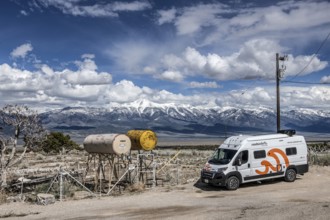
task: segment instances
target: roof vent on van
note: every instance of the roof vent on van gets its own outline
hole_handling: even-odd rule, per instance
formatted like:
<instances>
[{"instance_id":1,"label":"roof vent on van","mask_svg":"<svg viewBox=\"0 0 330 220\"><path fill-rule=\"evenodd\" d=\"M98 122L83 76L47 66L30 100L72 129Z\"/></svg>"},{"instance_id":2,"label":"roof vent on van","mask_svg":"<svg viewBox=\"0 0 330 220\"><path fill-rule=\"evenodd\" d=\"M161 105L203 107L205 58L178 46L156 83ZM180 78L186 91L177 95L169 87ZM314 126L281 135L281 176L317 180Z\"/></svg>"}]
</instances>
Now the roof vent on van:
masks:
<instances>
[{"instance_id":1,"label":"roof vent on van","mask_svg":"<svg viewBox=\"0 0 330 220\"><path fill-rule=\"evenodd\" d=\"M290 136L292 136L296 134L296 130L292 129L287 129L289 130L280 130L276 133L286 134Z\"/></svg>"}]
</instances>

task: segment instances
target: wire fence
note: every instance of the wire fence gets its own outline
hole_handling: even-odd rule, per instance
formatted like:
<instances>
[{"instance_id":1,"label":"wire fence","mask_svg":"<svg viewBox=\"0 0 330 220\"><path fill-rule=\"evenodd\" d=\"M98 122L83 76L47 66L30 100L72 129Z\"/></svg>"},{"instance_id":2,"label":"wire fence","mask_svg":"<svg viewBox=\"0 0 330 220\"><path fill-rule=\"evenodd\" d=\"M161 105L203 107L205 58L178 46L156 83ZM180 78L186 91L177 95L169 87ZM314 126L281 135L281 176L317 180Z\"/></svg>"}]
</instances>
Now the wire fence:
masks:
<instances>
[{"instance_id":1,"label":"wire fence","mask_svg":"<svg viewBox=\"0 0 330 220\"><path fill-rule=\"evenodd\" d=\"M315 142L313 143L308 143L308 160L310 165L314 165L329 166L330 164L330 143L328 142Z\"/></svg>"}]
</instances>

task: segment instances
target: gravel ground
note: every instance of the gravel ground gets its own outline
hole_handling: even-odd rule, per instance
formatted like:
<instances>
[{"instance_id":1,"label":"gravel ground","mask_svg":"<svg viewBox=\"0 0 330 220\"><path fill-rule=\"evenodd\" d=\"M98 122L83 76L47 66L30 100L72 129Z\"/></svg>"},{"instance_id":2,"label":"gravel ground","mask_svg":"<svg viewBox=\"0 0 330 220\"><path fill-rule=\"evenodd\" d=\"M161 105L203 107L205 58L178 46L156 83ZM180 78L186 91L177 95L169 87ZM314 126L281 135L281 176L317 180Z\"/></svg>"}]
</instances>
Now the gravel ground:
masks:
<instances>
[{"instance_id":1,"label":"gravel ground","mask_svg":"<svg viewBox=\"0 0 330 220\"><path fill-rule=\"evenodd\" d=\"M11 219L70 219L74 220L83 219L265 219L269 220L274 219L329 219L330 213L330 167L323 167L313 166L308 173L299 177L294 183L288 183L281 180L276 180L263 183L254 183L243 185L236 191L228 191L218 187L211 187L199 182L194 182L183 185L179 185L171 187L159 187L147 190L141 193L112 197L114 196L107 197L59 202L47 206L33 205L26 203L16 203L4 204L0 206L0 218Z\"/></svg>"}]
</instances>

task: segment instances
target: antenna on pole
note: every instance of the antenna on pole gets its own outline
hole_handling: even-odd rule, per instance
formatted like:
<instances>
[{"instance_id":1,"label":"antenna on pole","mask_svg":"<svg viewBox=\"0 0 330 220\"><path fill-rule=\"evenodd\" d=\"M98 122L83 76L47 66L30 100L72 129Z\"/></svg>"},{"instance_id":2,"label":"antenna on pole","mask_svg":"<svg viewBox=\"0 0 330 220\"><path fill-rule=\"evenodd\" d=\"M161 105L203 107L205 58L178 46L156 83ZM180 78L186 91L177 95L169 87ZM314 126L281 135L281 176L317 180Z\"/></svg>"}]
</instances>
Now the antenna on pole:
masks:
<instances>
[{"instance_id":1,"label":"antenna on pole","mask_svg":"<svg viewBox=\"0 0 330 220\"><path fill-rule=\"evenodd\" d=\"M283 64L282 64L280 69L279 62L279 61L283 61L283 62L287 60L288 59L287 55L283 56L279 56L278 52L277 54L276 52L276 94L277 106L276 110L277 112L277 132L278 134L281 129L280 122L280 86L279 88L280 83L280 79L283 78L284 74L285 69L286 71L286 66Z\"/></svg>"}]
</instances>

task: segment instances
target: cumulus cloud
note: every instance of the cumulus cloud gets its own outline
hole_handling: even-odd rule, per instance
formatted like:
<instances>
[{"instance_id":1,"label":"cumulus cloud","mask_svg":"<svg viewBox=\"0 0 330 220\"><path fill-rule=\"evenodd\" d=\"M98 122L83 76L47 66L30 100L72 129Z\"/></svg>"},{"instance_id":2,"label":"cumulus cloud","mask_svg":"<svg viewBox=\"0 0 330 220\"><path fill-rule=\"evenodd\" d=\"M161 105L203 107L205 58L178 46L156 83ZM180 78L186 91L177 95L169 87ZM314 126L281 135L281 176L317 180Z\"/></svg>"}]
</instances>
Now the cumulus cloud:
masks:
<instances>
[{"instance_id":1,"label":"cumulus cloud","mask_svg":"<svg viewBox=\"0 0 330 220\"><path fill-rule=\"evenodd\" d=\"M283 53L292 51L291 45L302 39L308 41L312 36L314 42L322 38L329 29L323 27L330 22L329 14L330 3L326 1L289 1L270 6L258 7L242 5L235 8L220 3L204 4L193 4L189 7L159 10L155 20L158 25L172 24L178 36L169 40L164 36L161 45L144 34L144 40L129 40L113 42L115 46L104 52L111 58L111 62L117 64L114 68L119 72L145 74L156 79L174 82L194 88L219 88L218 81L249 79L274 79L275 71L275 52ZM74 62L76 69L66 68L59 70L42 63L33 71L21 69L16 65L0 64L0 96L3 104L8 101L65 105L98 105L103 106L111 102L123 103L145 98L155 102L164 103L190 104L196 106L212 105L241 107L261 105L273 108L275 102L274 91L266 87L259 86L243 92L237 90L199 94L183 94L173 91L161 90L140 86L127 79L113 82L111 74L99 70L93 54L83 54L80 60ZM73 0L35 0L28 3L33 9L43 10L50 7L55 8L65 14L89 17L116 17L122 13L147 10L153 6L147 1L118 2ZM283 93L281 100L283 106L309 107L321 102L320 108L329 108L329 89L325 87L291 87L281 86ZM289 61L284 62L287 68L284 77L293 76L303 69L315 55L312 54L288 54ZM324 69L329 64L316 56L301 75L310 74ZM12 58L26 58L33 49L32 44L24 44L11 52ZM324 76L320 82L330 83L330 76ZM192 81L202 78L202 82ZM208 52L211 44L212 52ZM22 16L26 13L21 11Z\"/></svg>"},{"instance_id":2,"label":"cumulus cloud","mask_svg":"<svg viewBox=\"0 0 330 220\"><path fill-rule=\"evenodd\" d=\"M321 78L320 82L323 83L330 83L330 76L325 76Z\"/></svg>"},{"instance_id":3,"label":"cumulus cloud","mask_svg":"<svg viewBox=\"0 0 330 220\"><path fill-rule=\"evenodd\" d=\"M330 88L325 86L300 87L290 87L286 86L282 88L281 89L282 93L281 98L281 102L285 103L289 108L308 108L325 109L329 109L330 105Z\"/></svg>"},{"instance_id":4,"label":"cumulus cloud","mask_svg":"<svg viewBox=\"0 0 330 220\"><path fill-rule=\"evenodd\" d=\"M178 71L173 71L170 70L166 71L160 74L159 78L161 79L170 81L175 82L181 82L183 79L183 75Z\"/></svg>"},{"instance_id":5,"label":"cumulus cloud","mask_svg":"<svg viewBox=\"0 0 330 220\"><path fill-rule=\"evenodd\" d=\"M31 52L33 49L32 45L30 43L26 43L21 45L16 48L10 53L11 57L16 58L25 58L29 52Z\"/></svg>"},{"instance_id":6,"label":"cumulus cloud","mask_svg":"<svg viewBox=\"0 0 330 220\"><path fill-rule=\"evenodd\" d=\"M87 5L84 0L37 0L29 5L39 9L42 7L48 8L49 7L54 7L62 11L62 13L76 16L95 17L117 17L119 12L142 11L151 8L150 3L143 1L124 2L100 3L95 3Z\"/></svg>"},{"instance_id":7,"label":"cumulus cloud","mask_svg":"<svg viewBox=\"0 0 330 220\"><path fill-rule=\"evenodd\" d=\"M205 55L200 53L196 48L187 47L180 57L172 54L164 56L163 63L163 67L172 73L176 72L176 75L180 75L180 80L172 80L175 81L181 81L184 77L200 75L205 77L223 81L227 80L248 79L273 79L275 70L275 55L274 51L282 51L286 50L283 48L275 41L264 39L254 39L243 44L239 51L227 56L221 56L214 53L210 53ZM294 75L304 68L309 61L312 61L301 75L304 75L324 69L328 65L328 61L321 61L317 56L311 55L300 55L295 57L291 54L288 55L288 60L285 64L287 68L285 73L285 77ZM171 77L167 77L166 79L171 79ZM161 76L160 78L165 78Z\"/></svg>"},{"instance_id":8,"label":"cumulus cloud","mask_svg":"<svg viewBox=\"0 0 330 220\"><path fill-rule=\"evenodd\" d=\"M40 89L43 89L43 86L47 86L48 85L48 81L38 74L33 74L32 72L25 70L14 68L7 64L1 64L0 67L0 90L3 91L25 92L27 92L36 91Z\"/></svg>"},{"instance_id":9,"label":"cumulus cloud","mask_svg":"<svg viewBox=\"0 0 330 220\"><path fill-rule=\"evenodd\" d=\"M262 106L268 107L273 105L275 98L272 94L274 94L272 92L264 88L260 87L255 87L257 88L252 88L244 92L236 90L229 91L227 94L223 94L221 97L217 98L215 102L220 106L223 107L229 106L234 107L241 107L243 106L248 107L252 107L257 105Z\"/></svg>"},{"instance_id":10,"label":"cumulus cloud","mask_svg":"<svg viewBox=\"0 0 330 220\"><path fill-rule=\"evenodd\" d=\"M11 66L7 64L0 64L0 91L1 103L17 103L32 104L37 107L38 105L47 106L81 106L85 105L90 106L107 106L110 102L123 103L132 102L139 99L146 99L158 103L174 103L178 105L185 104L195 106L207 106L212 107L216 106L225 107L229 106L243 108L259 106L274 108L275 98L275 87L262 87L250 88L244 92L237 90L233 90L225 92L221 91L209 93L191 94L184 95L179 93L139 86L128 80L122 80L113 84L111 78L111 74L107 73L98 72L96 64L91 60L91 56L84 56L77 70L75 71L68 69L57 71L46 65L42 65L39 70L35 71L22 70ZM330 88L324 86L302 87L295 87L282 85L281 90L281 104L283 109L298 108L306 108L315 107L319 109L326 109L330 108ZM191 82L190 85L196 88L213 88L218 87L217 83L213 81L207 82ZM88 76L90 81L95 83L88 83ZM105 76L104 74L110 75L110 77ZM85 70L89 73L85 75Z\"/></svg>"},{"instance_id":11,"label":"cumulus cloud","mask_svg":"<svg viewBox=\"0 0 330 220\"><path fill-rule=\"evenodd\" d=\"M137 86L132 82L127 80L123 80L109 87L108 87L105 93L105 99L110 102L120 102L118 103L131 102L136 100L139 98L143 97L143 89Z\"/></svg>"},{"instance_id":12,"label":"cumulus cloud","mask_svg":"<svg viewBox=\"0 0 330 220\"><path fill-rule=\"evenodd\" d=\"M327 67L328 63L327 61L322 61L318 58L312 58L316 55L311 55L307 56L301 55L295 57L294 58L292 54L288 55L288 60L285 64L287 68L286 67L286 72L290 75L294 75L299 73L301 75L305 75L322 70L326 67Z\"/></svg>"},{"instance_id":13,"label":"cumulus cloud","mask_svg":"<svg viewBox=\"0 0 330 220\"><path fill-rule=\"evenodd\" d=\"M69 100L98 102L98 100L106 90L112 83L112 77L110 73L97 71L97 67L93 59L95 55L83 55L82 61L77 61L75 62L79 70L74 71L69 69L64 69L61 71L56 71L47 65L43 64L35 71L24 70L5 64L0 64L0 94L10 94L10 97L14 98L13 102L39 102L42 100L47 103L52 103L56 102L64 104Z\"/></svg>"},{"instance_id":14,"label":"cumulus cloud","mask_svg":"<svg viewBox=\"0 0 330 220\"><path fill-rule=\"evenodd\" d=\"M281 86L281 109L286 110L304 108L313 108L317 109L326 110L330 107L330 88L324 86L302 87L285 86ZM250 88L245 91L236 90L232 90L228 92L220 94L215 98L215 102L218 106L223 107L229 107L227 106L242 108L255 108L256 106L260 106L269 108L274 109L276 101L276 93L274 87L261 87L259 86L255 88Z\"/></svg>"}]
</instances>

